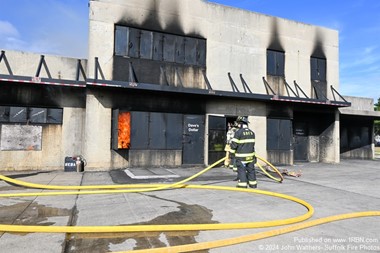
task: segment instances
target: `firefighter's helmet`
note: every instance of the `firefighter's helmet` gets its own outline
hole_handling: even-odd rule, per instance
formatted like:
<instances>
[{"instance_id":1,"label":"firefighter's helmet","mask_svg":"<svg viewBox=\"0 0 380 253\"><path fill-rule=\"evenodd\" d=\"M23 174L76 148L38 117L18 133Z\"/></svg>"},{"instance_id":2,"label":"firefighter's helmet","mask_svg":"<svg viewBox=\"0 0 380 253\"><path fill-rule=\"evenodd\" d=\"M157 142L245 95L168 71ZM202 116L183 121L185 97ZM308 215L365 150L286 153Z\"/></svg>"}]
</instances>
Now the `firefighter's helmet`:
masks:
<instances>
[{"instance_id":1,"label":"firefighter's helmet","mask_svg":"<svg viewBox=\"0 0 380 253\"><path fill-rule=\"evenodd\" d=\"M248 124L249 123L248 118L247 116L238 116L236 122L239 123Z\"/></svg>"}]
</instances>

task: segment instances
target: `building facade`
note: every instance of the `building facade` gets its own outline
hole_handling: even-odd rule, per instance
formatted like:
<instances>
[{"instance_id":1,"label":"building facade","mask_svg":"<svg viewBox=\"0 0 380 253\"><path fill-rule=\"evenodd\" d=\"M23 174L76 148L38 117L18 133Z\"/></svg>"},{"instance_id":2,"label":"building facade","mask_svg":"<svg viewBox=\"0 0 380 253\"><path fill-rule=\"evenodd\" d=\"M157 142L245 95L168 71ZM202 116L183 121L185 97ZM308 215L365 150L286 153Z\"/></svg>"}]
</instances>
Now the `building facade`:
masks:
<instances>
[{"instance_id":1,"label":"building facade","mask_svg":"<svg viewBox=\"0 0 380 253\"><path fill-rule=\"evenodd\" d=\"M144 1L101 0L89 2L89 46L88 59L79 60L50 56L40 56L22 52L3 51L0 66L1 152L2 169L62 169L65 156L84 156L87 170L103 170L137 166L173 166L210 164L224 156L224 145L227 124L240 115L249 116L250 126L256 133L256 149L258 154L275 164L292 164L297 161L338 163L340 156L373 159L373 120L379 117L367 103L365 108L353 106L367 100L363 98L344 98L339 93L339 43L337 31L199 0L155 0Z\"/></svg>"}]
</instances>

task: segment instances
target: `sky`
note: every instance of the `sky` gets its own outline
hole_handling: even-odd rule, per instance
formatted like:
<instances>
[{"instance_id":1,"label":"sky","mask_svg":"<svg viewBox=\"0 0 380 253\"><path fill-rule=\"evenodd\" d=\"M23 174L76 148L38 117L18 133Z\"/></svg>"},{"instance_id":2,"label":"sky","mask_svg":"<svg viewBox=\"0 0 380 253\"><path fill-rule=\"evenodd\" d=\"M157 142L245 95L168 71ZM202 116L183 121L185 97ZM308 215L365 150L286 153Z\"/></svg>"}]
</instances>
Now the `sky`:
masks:
<instances>
[{"instance_id":1,"label":"sky","mask_svg":"<svg viewBox=\"0 0 380 253\"><path fill-rule=\"evenodd\" d=\"M288 19L304 23L338 30L339 34L340 85L339 92L343 95L373 98L376 103L380 97L380 0L242 0L209 0L217 3L269 15ZM88 0L1 0L0 15L0 50L17 50L45 54L50 54L78 58L87 58L88 32Z\"/></svg>"}]
</instances>

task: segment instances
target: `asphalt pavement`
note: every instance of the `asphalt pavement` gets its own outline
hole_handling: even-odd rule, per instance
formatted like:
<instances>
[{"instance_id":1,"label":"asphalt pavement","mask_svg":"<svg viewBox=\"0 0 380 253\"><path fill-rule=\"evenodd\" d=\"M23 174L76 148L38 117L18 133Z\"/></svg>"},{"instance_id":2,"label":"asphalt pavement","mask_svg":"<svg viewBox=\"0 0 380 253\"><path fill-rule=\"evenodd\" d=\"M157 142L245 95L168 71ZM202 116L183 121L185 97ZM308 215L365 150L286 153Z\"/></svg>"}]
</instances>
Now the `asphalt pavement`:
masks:
<instances>
[{"instance_id":1,"label":"asphalt pavement","mask_svg":"<svg viewBox=\"0 0 380 253\"><path fill-rule=\"evenodd\" d=\"M209 224L240 223L286 219L302 215L307 212L306 208L294 202L274 197L253 193L207 189L178 188L151 192L129 193L116 193L85 195L10 197L1 197L0 208L0 224L55 226L109 226L132 225L190 224ZM308 163L300 163L293 166L277 166L282 171L299 173L300 177L286 176L282 183L275 182L258 171L258 189L290 195L303 200L312 205L315 211L310 220L347 213L366 211L380 211L380 160L343 160L338 164ZM265 228L209 231L194 231L107 233L66 234L62 233L0 233L0 251L10 253L30 253L113 252L173 246L177 245L211 241L253 234L287 226ZM217 248L199 251L212 253L253 252L380 252L380 216L373 216L332 222L264 239ZM4 171L0 174L28 182L51 185L95 185L176 183L195 174L205 168L188 166L179 168L131 168L108 171L85 171L81 173L58 171ZM236 173L226 168L216 167L193 179L186 184L217 186L230 186L235 188ZM28 192L51 192L56 190L31 189L0 181L0 194Z\"/></svg>"}]
</instances>

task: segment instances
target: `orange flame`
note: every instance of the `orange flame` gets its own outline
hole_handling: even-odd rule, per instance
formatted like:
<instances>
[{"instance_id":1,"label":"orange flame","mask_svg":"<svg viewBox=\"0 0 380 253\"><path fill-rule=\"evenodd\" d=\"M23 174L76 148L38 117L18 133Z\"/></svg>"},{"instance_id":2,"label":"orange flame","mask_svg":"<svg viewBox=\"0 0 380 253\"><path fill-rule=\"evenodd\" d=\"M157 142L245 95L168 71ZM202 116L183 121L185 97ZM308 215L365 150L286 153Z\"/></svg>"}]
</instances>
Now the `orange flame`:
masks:
<instances>
[{"instance_id":1,"label":"orange flame","mask_svg":"<svg viewBox=\"0 0 380 253\"><path fill-rule=\"evenodd\" d=\"M118 116L118 149L128 149L130 146L130 112L120 112Z\"/></svg>"}]
</instances>

